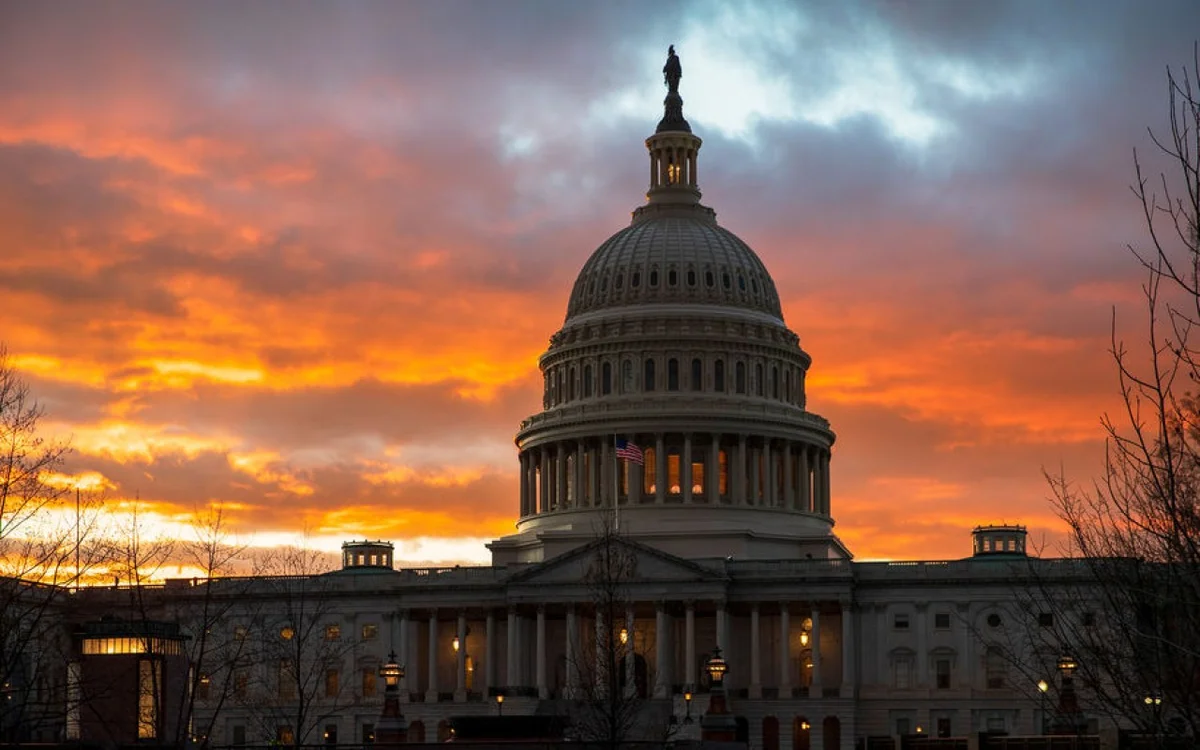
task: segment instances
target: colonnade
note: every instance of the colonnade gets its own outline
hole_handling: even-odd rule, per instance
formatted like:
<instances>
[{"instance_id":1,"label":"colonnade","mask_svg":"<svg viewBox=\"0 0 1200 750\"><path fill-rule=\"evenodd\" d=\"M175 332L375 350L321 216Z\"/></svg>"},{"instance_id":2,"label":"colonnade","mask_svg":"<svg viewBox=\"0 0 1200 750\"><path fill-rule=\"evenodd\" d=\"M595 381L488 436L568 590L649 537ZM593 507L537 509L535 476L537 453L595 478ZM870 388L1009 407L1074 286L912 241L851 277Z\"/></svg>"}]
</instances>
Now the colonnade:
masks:
<instances>
[{"instance_id":1,"label":"colonnade","mask_svg":"<svg viewBox=\"0 0 1200 750\"><path fill-rule=\"evenodd\" d=\"M401 610L393 619L393 640L403 660L427 659L426 670L410 666L400 687L404 696L421 695L426 702L435 702L452 694L454 701L467 701L468 689L486 694L490 691L564 698L595 694L580 681L597 674L596 665L608 663L610 645L618 663L623 662L626 689L633 690L636 676L651 675L646 658L654 659L653 682L643 686L649 698L664 698L700 686L705 660L714 642L736 666L748 698L818 698L853 695L855 668L855 641L852 606L846 600L836 609L816 604L769 603L779 630L768 649L762 646L761 605L739 605L740 621L749 625L736 628L725 601L706 602L699 615L696 602L662 602L621 605L612 618L598 617L592 605L539 605L473 611L433 608L421 611ZM468 625L484 621L483 675L475 674L473 687L468 679ZM841 669L826 675L821 659L837 653L840 640ZM460 647L451 651L440 622L451 621ZM440 684L441 668L453 653L453 684ZM840 617L841 639L827 635L826 622L829 615ZM563 637L552 642L547 635L549 618L563 623ZM763 664L777 659L773 684L763 684ZM569 665L550 682L549 663ZM629 639L616 638L605 629L623 627ZM429 623L423 634L416 624L423 619ZM646 616L651 603L654 611L652 626ZM698 629L704 631L705 641L698 644ZM500 647L500 628L504 628L505 644ZM533 643L525 643L531 629Z\"/></svg>"},{"instance_id":2,"label":"colonnade","mask_svg":"<svg viewBox=\"0 0 1200 750\"><path fill-rule=\"evenodd\" d=\"M736 435L656 433L629 437L645 450L645 467L617 459L612 438L566 440L529 447L520 454L520 515L524 517L554 511L611 506L614 495L620 504L648 504L673 502L775 508L830 516L829 449L793 440Z\"/></svg>"}]
</instances>

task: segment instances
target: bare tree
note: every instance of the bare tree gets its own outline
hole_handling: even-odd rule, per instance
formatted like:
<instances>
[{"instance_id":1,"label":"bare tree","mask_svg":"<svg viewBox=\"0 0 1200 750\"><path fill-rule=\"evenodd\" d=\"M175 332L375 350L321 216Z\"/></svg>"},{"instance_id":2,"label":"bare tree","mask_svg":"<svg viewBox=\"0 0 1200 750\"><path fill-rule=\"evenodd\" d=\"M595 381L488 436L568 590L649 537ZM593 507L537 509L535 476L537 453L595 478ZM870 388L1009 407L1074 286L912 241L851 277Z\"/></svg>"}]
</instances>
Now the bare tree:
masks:
<instances>
[{"instance_id":1,"label":"bare tree","mask_svg":"<svg viewBox=\"0 0 1200 750\"><path fill-rule=\"evenodd\" d=\"M646 698L645 666L639 672L638 663L645 665L653 656L653 646L637 634L631 618L634 599L630 588L638 579L636 544L624 539L610 523L603 523L592 542L582 575L588 589L594 614L594 633L568 657L568 668L573 674L577 692L575 708L571 715L572 731L576 738L595 747L617 748L632 740L667 740L674 730L669 711L655 711L655 704Z\"/></svg>"},{"instance_id":2,"label":"bare tree","mask_svg":"<svg viewBox=\"0 0 1200 750\"><path fill-rule=\"evenodd\" d=\"M1191 331L1200 321L1200 57L1194 48L1191 66L1167 72L1169 121L1166 134L1149 132L1156 151L1151 158L1166 164L1153 179L1146 174L1147 158L1134 151L1135 184L1131 188L1143 214L1147 240L1128 248L1147 275L1142 289L1146 315L1145 342L1133 348L1120 339L1114 314L1112 349L1124 404L1122 413L1103 417L1107 438L1105 471L1089 486L1076 486L1061 476L1051 476L1052 502L1069 529L1069 560L1055 564L1032 562L1034 582L1024 604L1032 624L1022 650L1035 656L1032 669L1052 675L1059 658L1075 665L1073 682L1089 709L1165 742L1168 735L1185 731L1200 737L1200 405L1195 388L1200 381L1200 351Z\"/></svg>"},{"instance_id":3,"label":"bare tree","mask_svg":"<svg viewBox=\"0 0 1200 750\"><path fill-rule=\"evenodd\" d=\"M255 595L261 598L261 630L257 654L260 669L254 689L243 703L249 709L262 734L284 745L302 746L321 739L314 735L324 724L360 702L361 697L347 678L346 658L354 653L356 642L353 632L344 632L342 611L337 600L336 574L330 574L329 556L305 546L280 548L262 563L262 580L256 584Z\"/></svg>"},{"instance_id":4,"label":"bare tree","mask_svg":"<svg viewBox=\"0 0 1200 750\"><path fill-rule=\"evenodd\" d=\"M92 544L98 516L96 502L73 491L59 473L69 449L65 441L48 440L39 431L44 412L0 345L0 687L0 737L6 740L25 740L62 723L65 703L61 676L67 648L61 633L62 612L71 589L97 559L98 549Z\"/></svg>"}]
</instances>

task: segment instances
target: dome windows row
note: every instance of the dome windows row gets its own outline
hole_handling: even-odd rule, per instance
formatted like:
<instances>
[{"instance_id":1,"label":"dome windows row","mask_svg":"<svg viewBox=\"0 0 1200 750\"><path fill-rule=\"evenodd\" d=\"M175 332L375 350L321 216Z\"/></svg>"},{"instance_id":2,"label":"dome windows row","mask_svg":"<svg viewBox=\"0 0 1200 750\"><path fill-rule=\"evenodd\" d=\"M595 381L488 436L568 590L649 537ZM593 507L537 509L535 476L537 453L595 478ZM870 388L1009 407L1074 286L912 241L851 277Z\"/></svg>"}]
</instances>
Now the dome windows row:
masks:
<instances>
[{"instance_id":1,"label":"dome windows row","mask_svg":"<svg viewBox=\"0 0 1200 750\"><path fill-rule=\"evenodd\" d=\"M632 301L659 290L676 291L684 298L720 298L726 301L751 302L770 309L774 314L778 314L778 300L770 283L763 275L753 272L734 271L724 267L699 267L689 264L682 267L672 264L661 270L658 265L651 265L648 269L619 267L614 270L590 274L584 292L581 309L572 310L573 313L612 302Z\"/></svg>"},{"instance_id":2,"label":"dome windows row","mask_svg":"<svg viewBox=\"0 0 1200 750\"><path fill-rule=\"evenodd\" d=\"M804 407L804 371L797 365L779 360L737 359L730 364L726 358L711 358L693 357L689 360L675 357L634 359L627 357L618 361L599 358L591 362L551 366L544 371L544 389L543 408L551 408L584 399L614 395L663 392L714 392L765 398Z\"/></svg>"}]
</instances>

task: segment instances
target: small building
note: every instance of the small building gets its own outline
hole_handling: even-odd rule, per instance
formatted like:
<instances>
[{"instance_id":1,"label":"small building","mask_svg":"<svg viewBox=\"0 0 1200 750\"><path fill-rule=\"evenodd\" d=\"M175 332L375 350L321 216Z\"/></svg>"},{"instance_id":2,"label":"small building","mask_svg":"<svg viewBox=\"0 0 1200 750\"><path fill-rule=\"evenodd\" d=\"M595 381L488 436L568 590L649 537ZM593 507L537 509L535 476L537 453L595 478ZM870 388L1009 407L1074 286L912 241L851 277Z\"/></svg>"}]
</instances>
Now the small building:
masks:
<instances>
[{"instance_id":1,"label":"small building","mask_svg":"<svg viewBox=\"0 0 1200 750\"><path fill-rule=\"evenodd\" d=\"M154 741L173 741L181 732L180 722L188 690L189 664L184 645L185 637L176 623L106 619L84 624L76 633L78 658L68 666L67 738L88 742L127 743Z\"/></svg>"}]
</instances>

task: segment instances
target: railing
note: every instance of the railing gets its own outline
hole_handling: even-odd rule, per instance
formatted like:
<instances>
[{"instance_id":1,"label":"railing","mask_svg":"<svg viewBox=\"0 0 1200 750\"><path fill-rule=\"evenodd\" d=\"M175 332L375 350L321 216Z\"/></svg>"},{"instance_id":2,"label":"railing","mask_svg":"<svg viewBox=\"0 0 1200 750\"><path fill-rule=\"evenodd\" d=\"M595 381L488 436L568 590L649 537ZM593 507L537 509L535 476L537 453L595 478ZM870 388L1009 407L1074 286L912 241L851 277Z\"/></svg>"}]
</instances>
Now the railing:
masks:
<instances>
[{"instance_id":1,"label":"railing","mask_svg":"<svg viewBox=\"0 0 1200 750\"><path fill-rule=\"evenodd\" d=\"M791 424L805 424L821 430L829 429L829 421L796 406L749 396L699 398L692 392L655 392L652 398L622 398L616 401L597 400L593 402L554 407L523 420L520 426L521 431L536 426L544 426L579 421L625 417L641 417L649 413L677 413L683 415L725 416L736 421L770 418L786 421Z\"/></svg>"}]
</instances>

